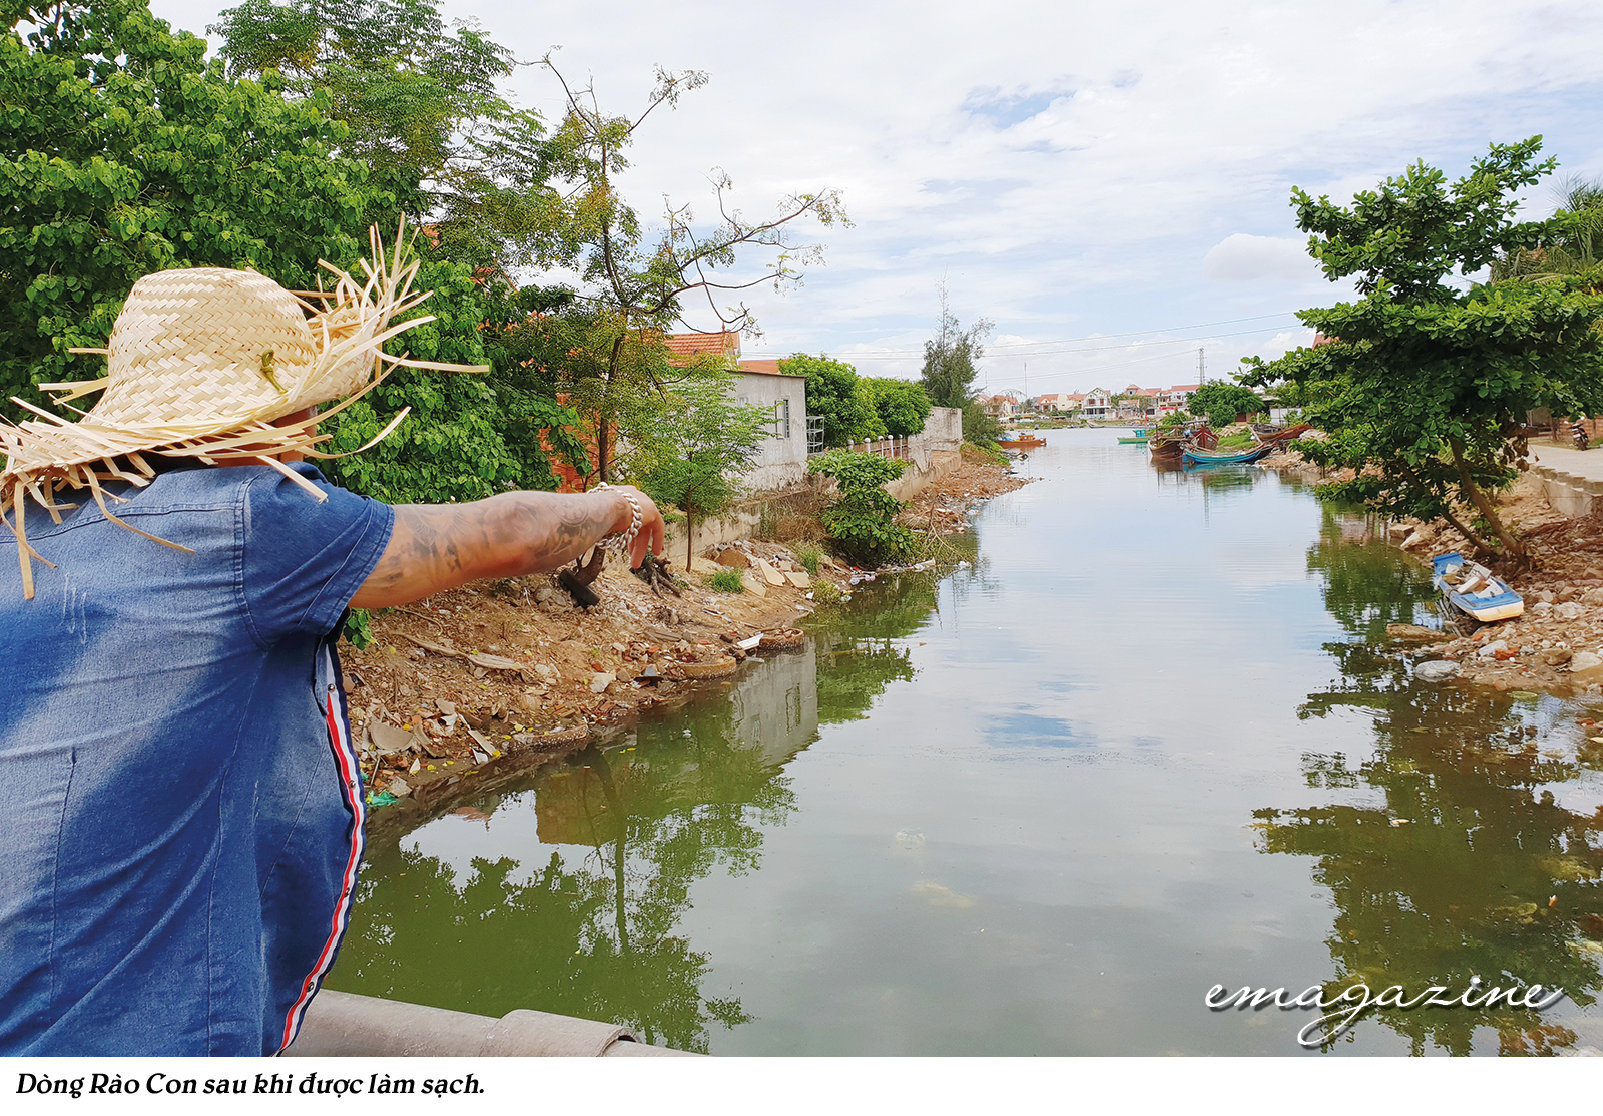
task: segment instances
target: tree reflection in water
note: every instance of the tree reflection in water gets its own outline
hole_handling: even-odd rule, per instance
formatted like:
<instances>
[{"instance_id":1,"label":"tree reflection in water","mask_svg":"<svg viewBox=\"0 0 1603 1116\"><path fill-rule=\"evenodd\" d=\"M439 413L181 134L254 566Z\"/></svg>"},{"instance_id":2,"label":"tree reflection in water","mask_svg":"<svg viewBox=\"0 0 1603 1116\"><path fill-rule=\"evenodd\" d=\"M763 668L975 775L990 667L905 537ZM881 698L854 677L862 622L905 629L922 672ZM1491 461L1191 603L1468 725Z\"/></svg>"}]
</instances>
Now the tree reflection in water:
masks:
<instances>
[{"instance_id":1,"label":"tree reflection in water","mask_svg":"<svg viewBox=\"0 0 1603 1116\"><path fill-rule=\"evenodd\" d=\"M1331 645L1342 676L1328 691L1310 695L1298 716L1323 717L1345 705L1365 709L1373 723L1374 755L1353 767L1343 755L1305 755L1301 764L1309 787L1375 792L1365 805L1349 800L1311 809L1255 811L1262 852L1314 856L1314 879L1330 888L1338 912L1327 943L1337 971L1324 987L1330 996L1362 980L1374 991L1400 984L1411 996L1441 984L1457 995L1477 976L1486 988L1521 983L1563 988L1577 1005L1593 1004L1600 980L1603 897L1598 886L1603 850L1593 844L1603 830L1603 809L1588 817L1558 806L1552 788L1583 778L1583 766L1559 721L1560 704L1474 686L1411 684L1405 662L1359 643ZM1327 532L1308 560L1324 579L1327 608L1344 627L1361 638L1373 638L1389 622L1412 620L1412 606L1429 597L1428 576L1388 547L1343 543L1339 532ZM1504 1054L1548 1053L1576 1042L1576 1033L1526 1010L1417 1009L1374 1013L1422 1054L1428 1041L1454 1054L1470 1053L1476 1026L1494 1027Z\"/></svg>"},{"instance_id":2,"label":"tree reflection in water","mask_svg":"<svg viewBox=\"0 0 1603 1116\"><path fill-rule=\"evenodd\" d=\"M460 878L445 858L424 851L431 841L392 837L372 841L352 925L330 986L347 991L493 1016L524 1008L624 1023L652 1042L705 1053L712 1025L734 1027L749 1019L738 998L705 997L701 989L712 963L679 929L695 883L720 867L736 876L760 867L764 828L781 825L796 806L783 766L817 738L817 725L862 717L888 683L913 677L909 652L889 641L922 625L936 602L933 578L908 576L862 587L875 599L847 612L803 654L780 656L744 676L730 693L638 725L631 747L592 748L480 800L464 816L434 819L428 827L484 824L533 808L538 842L526 841L494 859L476 855Z\"/></svg>"}]
</instances>

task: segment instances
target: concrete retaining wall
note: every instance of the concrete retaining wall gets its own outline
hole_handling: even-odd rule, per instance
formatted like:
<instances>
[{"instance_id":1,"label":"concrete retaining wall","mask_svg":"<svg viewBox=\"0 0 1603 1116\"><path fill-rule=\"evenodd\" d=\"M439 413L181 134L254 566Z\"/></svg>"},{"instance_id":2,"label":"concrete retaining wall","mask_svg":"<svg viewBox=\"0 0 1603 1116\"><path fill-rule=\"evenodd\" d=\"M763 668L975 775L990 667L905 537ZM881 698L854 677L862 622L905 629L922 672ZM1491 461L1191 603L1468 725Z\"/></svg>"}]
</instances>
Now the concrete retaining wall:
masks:
<instances>
[{"instance_id":1,"label":"concrete retaining wall","mask_svg":"<svg viewBox=\"0 0 1603 1116\"><path fill-rule=\"evenodd\" d=\"M514 1011L499 1019L413 1004L324 990L310 1003L296 1042L281 1055L288 1057L541 1057L695 1056L641 1042L628 1029L617 1025L527 1010Z\"/></svg>"},{"instance_id":2,"label":"concrete retaining wall","mask_svg":"<svg viewBox=\"0 0 1603 1116\"><path fill-rule=\"evenodd\" d=\"M1547 466L1535 465L1532 470L1538 475L1549 503L1556 510L1568 518L1579 518L1591 515L1596 497L1603 496L1603 481L1591 480L1560 472Z\"/></svg>"}]
</instances>

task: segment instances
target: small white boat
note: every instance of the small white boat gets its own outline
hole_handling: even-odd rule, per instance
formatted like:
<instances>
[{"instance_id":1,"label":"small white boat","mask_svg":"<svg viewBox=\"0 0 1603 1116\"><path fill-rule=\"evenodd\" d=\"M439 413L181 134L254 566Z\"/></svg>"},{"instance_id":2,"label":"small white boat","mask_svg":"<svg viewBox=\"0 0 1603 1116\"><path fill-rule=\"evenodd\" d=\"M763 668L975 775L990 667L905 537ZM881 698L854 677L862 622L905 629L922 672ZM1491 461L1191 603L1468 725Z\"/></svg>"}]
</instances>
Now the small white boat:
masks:
<instances>
[{"instance_id":1,"label":"small white boat","mask_svg":"<svg viewBox=\"0 0 1603 1116\"><path fill-rule=\"evenodd\" d=\"M1457 552L1450 552L1433 559L1434 585L1453 607L1481 622L1488 623L1522 616L1524 607L1522 596L1480 564L1468 561Z\"/></svg>"}]
</instances>

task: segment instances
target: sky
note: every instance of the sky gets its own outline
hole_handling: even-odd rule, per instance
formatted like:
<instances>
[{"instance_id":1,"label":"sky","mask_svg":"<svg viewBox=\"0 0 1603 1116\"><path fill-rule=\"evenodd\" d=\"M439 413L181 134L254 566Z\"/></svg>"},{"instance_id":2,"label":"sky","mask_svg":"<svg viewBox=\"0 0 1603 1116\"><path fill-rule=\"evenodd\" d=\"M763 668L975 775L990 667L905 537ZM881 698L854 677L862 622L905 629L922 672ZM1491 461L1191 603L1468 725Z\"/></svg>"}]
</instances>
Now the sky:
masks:
<instances>
[{"instance_id":1,"label":"sky","mask_svg":"<svg viewBox=\"0 0 1603 1116\"><path fill-rule=\"evenodd\" d=\"M664 198L710 215L714 168L728 173L745 216L765 217L789 194L839 188L852 228L798 228L801 242L824 244L824 261L784 294L758 287L748 298L763 333L741 340L748 359L818 352L853 363L862 374L915 377L939 321L940 285L961 323L994 322L977 386L1031 394L1196 383L1200 349L1208 379L1230 376L1245 355L1272 357L1312 339L1292 312L1351 298L1351 286L1323 279L1288 205L1292 186L1342 202L1420 159L1458 178L1489 145L1541 134L1562 175L1603 176L1603 4L1473 0L1333 3L1171 2L814 3L804 6L681 0L671 5L615 0L605 6L450 0L441 6L448 20L470 20L530 64L551 51L568 81L593 84L604 111L636 115L645 105L656 66L707 71L711 81L641 127L622 190L644 217L660 212ZM558 120L562 102L554 76L528 64L506 86L516 103ZM224 5L197 0L153 0L151 9L177 27L201 33ZM1556 205L1556 179L1531 191L1526 213L1544 217ZM754 250L734 270L759 275L766 259ZM688 309L688 328L715 329L715 318Z\"/></svg>"}]
</instances>

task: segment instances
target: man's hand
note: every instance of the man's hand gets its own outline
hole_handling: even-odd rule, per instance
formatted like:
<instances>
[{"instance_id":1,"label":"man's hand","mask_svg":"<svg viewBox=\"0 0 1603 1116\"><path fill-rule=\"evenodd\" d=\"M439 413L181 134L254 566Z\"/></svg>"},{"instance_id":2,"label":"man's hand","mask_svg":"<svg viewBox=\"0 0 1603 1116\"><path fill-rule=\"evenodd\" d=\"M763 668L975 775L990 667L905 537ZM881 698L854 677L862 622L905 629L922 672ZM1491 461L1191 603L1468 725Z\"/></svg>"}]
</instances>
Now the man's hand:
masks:
<instances>
[{"instance_id":1,"label":"man's hand","mask_svg":"<svg viewBox=\"0 0 1603 1116\"><path fill-rule=\"evenodd\" d=\"M664 522L652 500L634 488L610 488L585 494L514 492L463 505L397 505L394 531L381 560L350 603L356 608L380 608L404 604L481 578L521 576L555 569L587 552L606 535L627 531L634 515L626 494L640 503L641 526L630 548L631 568L640 565L647 551L660 555L664 544Z\"/></svg>"}]
</instances>

